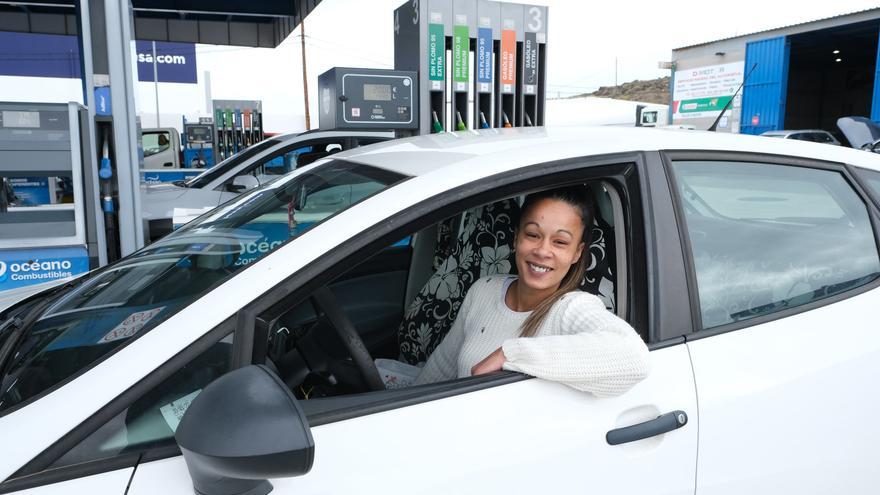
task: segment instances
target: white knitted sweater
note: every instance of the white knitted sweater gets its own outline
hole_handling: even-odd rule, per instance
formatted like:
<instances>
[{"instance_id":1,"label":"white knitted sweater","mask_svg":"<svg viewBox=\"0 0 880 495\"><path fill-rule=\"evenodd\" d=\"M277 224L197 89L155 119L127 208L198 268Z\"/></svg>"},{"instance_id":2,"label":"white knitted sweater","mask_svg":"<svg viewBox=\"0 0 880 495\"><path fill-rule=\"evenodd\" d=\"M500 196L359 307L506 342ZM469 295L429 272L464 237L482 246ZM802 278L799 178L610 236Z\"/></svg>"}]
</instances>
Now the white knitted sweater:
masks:
<instances>
[{"instance_id":1,"label":"white knitted sweater","mask_svg":"<svg viewBox=\"0 0 880 495\"><path fill-rule=\"evenodd\" d=\"M515 312L506 305L504 298L510 276L489 276L474 283L467 294L451 330L429 358L414 384L428 383L470 376L472 367L501 346L507 359L502 368L548 380L560 382L579 390L603 397L622 394L647 376L649 369L649 354L646 345L630 325L607 310L599 298L586 292L569 292L554 304L533 338L518 338L523 322L531 312Z\"/></svg>"}]
</instances>

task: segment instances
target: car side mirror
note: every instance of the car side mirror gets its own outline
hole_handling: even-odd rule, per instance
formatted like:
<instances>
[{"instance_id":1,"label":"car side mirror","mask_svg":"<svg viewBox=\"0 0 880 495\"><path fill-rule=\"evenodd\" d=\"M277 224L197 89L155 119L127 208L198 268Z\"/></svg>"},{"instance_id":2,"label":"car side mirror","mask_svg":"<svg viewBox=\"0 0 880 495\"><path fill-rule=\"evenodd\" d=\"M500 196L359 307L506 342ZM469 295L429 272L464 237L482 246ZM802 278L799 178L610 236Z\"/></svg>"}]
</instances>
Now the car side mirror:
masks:
<instances>
[{"instance_id":1,"label":"car side mirror","mask_svg":"<svg viewBox=\"0 0 880 495\"><path fill-rule=\"evenodd\" d=\"M260 183L257 178L249 174L244 174L235 177L229 187L230 192L244 192L259 187Z\"/></svg>"},{"instance_id":2,"label":"car side mirror","mask_svg":"<svg viewBox=\"0 0 880 495\"><path fill-rule=\"evenodd\" d=\"M314 458L314 443L306 417L294 396L280 378L267 367L260 365L250 365L225 374L204 388L188 408L175 433L175 437L185 459L196 493L204 495L223 495L232 493L267 494L274 488L267 479L303 475L311 469Z\"/></svg>"}]
</instances>

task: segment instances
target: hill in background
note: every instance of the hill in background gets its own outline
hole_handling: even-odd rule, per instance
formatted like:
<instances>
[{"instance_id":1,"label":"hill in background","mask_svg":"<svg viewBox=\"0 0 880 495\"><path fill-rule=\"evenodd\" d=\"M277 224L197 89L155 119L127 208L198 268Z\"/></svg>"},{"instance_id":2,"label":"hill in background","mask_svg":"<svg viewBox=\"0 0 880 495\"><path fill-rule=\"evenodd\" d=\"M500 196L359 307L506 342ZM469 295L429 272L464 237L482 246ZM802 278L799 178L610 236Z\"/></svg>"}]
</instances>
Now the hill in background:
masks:
<instances>
[{"instance_id":1,"label":"hill in background","mask_svg":"<svg viewBox=\"0 0 880 495\"><path fill-rule=\"evenodd\" d=\"M626 83L616 86L604 86L592 93L585 93L570 98L579 98L589 96L643 102L648 103L669 104L670 98L669 90L670 78L669 76L651 80L638 80Z\"/></svg>"}]
</instances>

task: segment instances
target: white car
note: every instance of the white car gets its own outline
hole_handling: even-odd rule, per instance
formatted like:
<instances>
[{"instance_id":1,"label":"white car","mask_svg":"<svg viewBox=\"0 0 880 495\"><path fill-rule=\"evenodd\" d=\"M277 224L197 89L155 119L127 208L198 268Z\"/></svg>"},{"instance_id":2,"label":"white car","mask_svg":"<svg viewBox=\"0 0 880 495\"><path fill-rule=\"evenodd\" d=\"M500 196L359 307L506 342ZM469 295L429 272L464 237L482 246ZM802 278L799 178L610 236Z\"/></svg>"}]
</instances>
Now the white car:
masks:
<instances>
[{"instance_id":1,"label":"white car","mask_svg":"<svg viewBox=\"0 0 880 495\"><path fill-rule=\"evenodd\" d=\"M761 134L761 136L789 139L827 144L840 146L841 144L830 132L819 129L805 129L803 130L779 130L767 131Z\"/></svg>"},{"instance_id":2,"label":"white car","mask_svg":"<svg viewBox=\"0 0 880 495\"><path fill-rule=\"evenodd\" d=\"M880 399L875 391L880 369L878 218L880 160L876 155L839 147L738 135L629 128L527 128L440 134L403 139L336 154L238 197L129 257L60 288L32 297L0 315L0 439L0 493L203 494L463 493L868 494L880 487L875 451L880 442ZM584 284L637 330L650 347L650 375L621 396L601 399L559 384L506 371L414 387L397 387L380 358L419 362L440 342L469 284L482 275L507 272L519 198L530 191L578 183L598 198L590 251L594 261Z\"/></svg>"},{"instance_id":3,"label":"white car","mask_svg":"<svg viewBox=\"0 0 880 495\"><path fill-rule=\"evenodd\" d=\"M141 199L145 232L145 238L153 241L208 210L212 209L244 192L270 182L291 171L330 154L360 146L383 141L394 138L394 133L387 131L317 131L276 136L264 140L206 170L199 175L190 179L173 183L141 184Z\"/></svg>"}]
</instances>

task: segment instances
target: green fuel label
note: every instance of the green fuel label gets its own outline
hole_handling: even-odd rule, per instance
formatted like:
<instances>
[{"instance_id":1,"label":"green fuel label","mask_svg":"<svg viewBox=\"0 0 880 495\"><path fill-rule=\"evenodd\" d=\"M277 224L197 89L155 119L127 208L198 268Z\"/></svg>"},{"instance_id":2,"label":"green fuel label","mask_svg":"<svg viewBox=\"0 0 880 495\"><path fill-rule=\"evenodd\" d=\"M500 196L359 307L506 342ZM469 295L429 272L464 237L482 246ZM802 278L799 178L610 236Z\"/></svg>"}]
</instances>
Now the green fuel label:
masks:
<instances>
[{"instance_id":1,"label":"green fuel label","mask_svg":"<svg viewBox=\"0 0 880 495\"><path fill-rule=\"evenodd\" d=\"M445 77L445 37L443 24L432 24L428 25L428 72L429 80L439 81L443 81Z\"/></svg>"},{"instance_id":2,"label":"green fuel label","mask_svg":"<svg viewBox=\"0 0 880 495\"><path fill-rule=\"evenodd\" d=\"M679 113L703 112L720 111L732 98L732 96L719 96L717 97L710 97L685 100L679 104Z\"/></svg>"},{"instance_id":3,"label":"green fuel label","mask_svg":"<svg viewBox=\"0 0 880 495\"><path fill-rule=\"evenodd\" d=\"M455 91L467 91L467 84L469 76L469 30L468 26L455 25L453 32L453 80L456 84Z\"/></svg>"}]
</instances>

